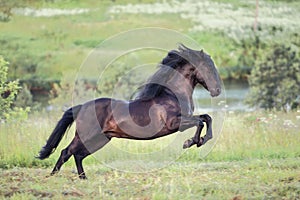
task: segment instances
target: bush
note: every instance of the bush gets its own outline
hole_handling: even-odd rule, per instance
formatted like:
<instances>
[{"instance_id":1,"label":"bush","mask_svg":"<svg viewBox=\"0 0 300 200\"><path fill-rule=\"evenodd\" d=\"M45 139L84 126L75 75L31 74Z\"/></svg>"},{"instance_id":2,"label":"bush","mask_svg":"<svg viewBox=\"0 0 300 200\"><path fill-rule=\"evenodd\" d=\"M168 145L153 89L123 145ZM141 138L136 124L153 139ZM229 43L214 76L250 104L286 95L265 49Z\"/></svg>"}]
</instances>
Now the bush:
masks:
<instances>
[{"instance_id":1,"label":"bush","mask_svg":"<svg viewBox=\"0 0 300 200\"><path fill-rule=\"evenodd\" d=\"M10 21L13 15L12 9L14 8L25 7L32 6L38 3L40 1L36 0L0 0L0 22L6 22ZM46 1L48 0L44 0Z\"/></svg>"},{"instance_id":2,"label":"bush","mask_svg":"<svg viewBox=\"0 0 300 200\"><path fill-rule=\"evenodd\" d=\"M300 104L300 63L299 46L297 42L290 45L282 44L278 44L274 46L274 47L266 57L260 61L258 61L255 68L253 69L249 78L250 89L250 93L247 99L247 103L253 106L257 106L268 110L272 109L288 111L291 109L296 109Z\"/></svg>"},{"instance_id":3,"label":"bush","mask_svg":"<svg viewBox=\"0 0 300 200\"><path fill-rule=\"evenodd\" d=\"M29 108L21 108L13 107L14 102L19 89L20 89L18 81L7 81L7 78L8 64L0 55L0 119L1 121L6 120L8 120L18 118L26 118L29 111Z\"/></svg>"}]
</instances>

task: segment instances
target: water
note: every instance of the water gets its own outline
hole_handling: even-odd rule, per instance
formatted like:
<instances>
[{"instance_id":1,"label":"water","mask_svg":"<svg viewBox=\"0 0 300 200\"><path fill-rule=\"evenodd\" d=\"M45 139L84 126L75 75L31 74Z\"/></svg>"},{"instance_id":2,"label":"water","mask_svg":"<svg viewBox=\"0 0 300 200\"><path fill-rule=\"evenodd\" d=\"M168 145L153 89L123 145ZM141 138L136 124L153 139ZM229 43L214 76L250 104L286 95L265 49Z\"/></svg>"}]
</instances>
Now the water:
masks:
<instances>
[{"instance_id":1,"label":"water","mask_svg":"<svg viewBox=\"0 0 300 200\"><path fill-rule=\"evenodd\" d=\"M219 111L220 109L224 111L248 111L252 109L246 105L244 101L249 91L249 84L245 81L224 81L224 85L222 89L222 93L217 97L212 98L209 93L209 92L205 90L202 86L197 86L194 92L193 96L195 108L195 113L197 114L215 111ZM48 106L48 95L46 96L39 95L35 95L34 99L39 102L43 104L48 109L52 110L54 105ZM100 98L102 96L97 96Z\"/></svg>"},{"instance_id":2,"label":"water","mask_svg":"<svg viewBox=\"0 0 300 200\"><path fill-rule=\"evenodd\" d=\"M204 89L200 87L197 87L193 94L195 106L195 110L201 113L204 112L208 112L218 110L220 109L228 111L246 111L250 109L244 102L247 95L249 91L249 86L247 82L245 81L225 81L223 86L221 95L217 97L212 98L209 93Z\"/></svg>"}]
</instances>

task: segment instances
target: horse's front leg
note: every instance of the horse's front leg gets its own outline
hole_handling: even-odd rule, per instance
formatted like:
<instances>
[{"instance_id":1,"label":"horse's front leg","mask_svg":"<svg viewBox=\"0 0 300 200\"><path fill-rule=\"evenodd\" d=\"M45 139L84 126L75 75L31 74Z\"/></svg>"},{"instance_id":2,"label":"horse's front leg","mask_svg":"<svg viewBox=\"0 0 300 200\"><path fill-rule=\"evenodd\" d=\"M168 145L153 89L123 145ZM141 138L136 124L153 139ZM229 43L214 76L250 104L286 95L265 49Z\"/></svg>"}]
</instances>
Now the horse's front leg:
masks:
<instances>
[{"instance_id":1,"label":"horse's front leg","mask_svg":"<svg viewBox=\"0 0 300 200\"><path fill-rule=\"evenodd\" d=\"M191 138L185 141L183 145L184 150L186 148L188 148L196 144L197 144L198 147L198 145L201 141L200 134L201 136L201 132L204 126L203 121L202 124L198 126L197 125L197 129L195 135Z\"/></svg>"},{"instance_id":2,"label":"horse's front leg","mask_svg":"<svg viewBox=\"0 0 300 200\"><path fill-rule=\"evenodd\" d=\"M195 135L191 138L185 141L183 146L184 150L186 148L188 148L196 144L197 146L198 147L199 147L205 144L208 140L212 139L212 118L207 114L203 115L195 116L196 117L202 122L205 122L207 126L207 130L205 136L203 137L201 137L201 132L204 126L203 123L198 126L197 125L197 129Z\"/></svg>"},{"instance_id":3,"label":"horse's front leg","mask_svg":"<svg viewBox=\"0 0 300 200\"><path fill-rule=\"evenodd\" d=\"M197 128L197 130L194 136L194 137L191 138L185 141L183 148L188 148L192 146L192 145L199 144L202 142L200 136L202 130L204 126L203 122L200 116L181 116L177 118L174 120L170 121L173 122L170 127L179 127L179 129L178 130L182 132L192 127L196 126Z\"/></svg>"},{"instance_id":4,"label":"horse's front leg","mask_svg":"<svg viewBox=\"0 0 300 200\"><path fill-rule=\"evenodd\" d=\"M212 119L208 114L204 114L199 116L201 120L205 122L207 127L206 133L204 137L200 137L199 143L197 143L197 147L201 147L199 146L203 145L209 140L213 138L212 129Z\"/></svg>"}]
</instances>

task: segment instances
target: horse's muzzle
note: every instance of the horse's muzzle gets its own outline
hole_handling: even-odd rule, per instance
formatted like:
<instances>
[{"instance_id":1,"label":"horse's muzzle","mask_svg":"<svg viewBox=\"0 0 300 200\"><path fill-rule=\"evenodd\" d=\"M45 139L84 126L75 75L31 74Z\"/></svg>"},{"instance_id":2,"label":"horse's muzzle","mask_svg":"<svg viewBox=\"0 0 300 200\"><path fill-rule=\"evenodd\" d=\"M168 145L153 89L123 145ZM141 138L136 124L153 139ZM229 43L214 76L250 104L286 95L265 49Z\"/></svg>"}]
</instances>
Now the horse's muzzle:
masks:
<instances>
[{"instance_id":1,"label":"horse's muzzle","mask_svg":"<svg viewBox=\"0 0 300 200\"><path fill-rule=\"evenodd\" d=\"M213 88L215 89L211 89L210 92L211 96L213 97L218 96L221 92L221 88Z\"/></svg>"}]
</instances>

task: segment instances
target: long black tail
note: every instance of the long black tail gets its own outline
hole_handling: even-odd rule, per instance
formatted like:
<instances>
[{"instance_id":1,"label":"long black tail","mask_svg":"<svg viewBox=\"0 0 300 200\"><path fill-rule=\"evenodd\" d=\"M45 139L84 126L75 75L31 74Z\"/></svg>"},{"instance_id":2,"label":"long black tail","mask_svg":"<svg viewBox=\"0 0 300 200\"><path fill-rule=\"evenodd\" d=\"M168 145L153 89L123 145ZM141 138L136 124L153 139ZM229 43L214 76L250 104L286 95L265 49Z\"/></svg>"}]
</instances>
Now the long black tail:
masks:
<instances>
[{"instance_id":1,"label":"long black tail","mask_svg":"<svg viewBox=\"0 0 300 200\"><path fill-rule=\"evenodd\" d=\"M37 158L42 160L49 157L51 153L53 153L56 148L57 147L66 131L72 124L76 118L82 106L83 105L78 105L69 109L64 113L62 117L57 124L55 128L47 141L46 145L41 149Z\"/></svg>"}]
</instances>

